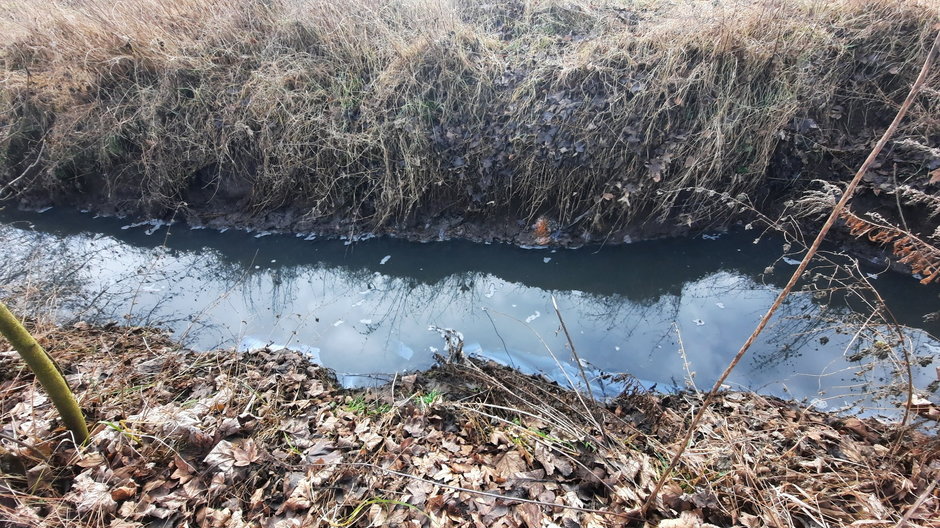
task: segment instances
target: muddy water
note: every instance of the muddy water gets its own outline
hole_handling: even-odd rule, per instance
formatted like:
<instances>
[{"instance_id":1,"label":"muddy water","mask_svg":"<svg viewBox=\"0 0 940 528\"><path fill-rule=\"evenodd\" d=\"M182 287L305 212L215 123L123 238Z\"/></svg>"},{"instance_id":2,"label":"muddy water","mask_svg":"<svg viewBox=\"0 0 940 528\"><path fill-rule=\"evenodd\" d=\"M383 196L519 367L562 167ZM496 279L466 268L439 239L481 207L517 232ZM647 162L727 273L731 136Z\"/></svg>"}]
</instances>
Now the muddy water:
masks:
<instances>
[{"instance_id":1,"label":"muddy water","mask_svg":"<svg viewBox=\"0 0 940 528\"><path fill-rule=\"evenodd\" d=\"M78 283L82 300L69 304L64 316L166 325L183 340L196 347L281 345L299 349L340 373L348 385L381 381L398 372L429 367L445 345L438 328L458 330L464 337L464 350L530 371L540 371L566 385L576 376L572 355L551 303L555 296L577 352L588 369L595 393L615 393L620 386L616 378L602 373L628 373L660 388L694 385L706 390L746 338L793 268L794 261L782 254L782 241L769 235L756 242L754 231L570 250L531 249L459 242L412 243L386 239L349 241L238 231L193 230L181 224L160 226L67 211L19 212L8 207L0 213L0 238L11 251L6 266L23 266L28 252L71 263L69 277ZM806 292L793 295L729 380L731 386L802 399L828 409L859 404L872 413L891 412L895 397L874 397L894 377L896 350L881 353L872 343L896 339L885 326L859 324L868 319L864 300L840 295L830 297ZM937 323L924 323L922 315L938 308L938 288L921 286L910 277L863 265L863 271L887 300L895 316L906 326L905 339L920 363L915 369L916 386L925 387L937 377L931 358L940 352ZM813 272L828 275L828 267Z\"/></svg>"}]
</instances>

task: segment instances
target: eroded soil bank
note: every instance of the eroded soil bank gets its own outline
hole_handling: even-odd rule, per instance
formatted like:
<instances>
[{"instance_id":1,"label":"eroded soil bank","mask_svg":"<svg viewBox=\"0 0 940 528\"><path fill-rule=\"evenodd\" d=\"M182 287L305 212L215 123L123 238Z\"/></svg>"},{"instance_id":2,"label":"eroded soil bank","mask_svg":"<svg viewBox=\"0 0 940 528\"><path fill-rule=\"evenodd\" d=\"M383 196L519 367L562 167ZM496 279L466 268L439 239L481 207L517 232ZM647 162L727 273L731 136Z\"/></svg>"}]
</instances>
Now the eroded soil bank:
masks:
<instances>
[{"instance_id":1,"label":"eroded soil bank","mask_svg":"<svg viewBox=\"0 0 940 528\"><path fill-rule=\"evenodd\" d=\"M752 221L755 212L811 218L838 193L832 185L846 182L895 114L924 59L935 23L936 1L812 2L646 2L492 2L352 1L340 3L241 0L149 1L114 6L91 0L54 5L30 0L2 7L0 25L10 38L0 49L0 197L13 196L26 205L67 204L106 213L184 219L193 224L340 234L371 232L422 240L449 238L571 245L655 237ZM935 247L938 236L938 75L936 70L852 204L856 217L908 233Z\"/></svg>"},{"instance_id":2,"label":"eroded soil bank","mask_svg":"<svg viewBox=\"0 0 940 528\"><path fill-rule=\"evenodd\" d=\"M350 391L337 388L330 373L291 351L195 353L181 348L153 329L78 326L34 330L61 366L86 411L93 430L92 444L80 451L72 447L44 394L13 351L0 354L0 488L0 517L5 526L390 526L641 526L634 512L648 494L700 400L694 393L663 396L634 390L605 405L586 402L552 384L500 367L462 360L400 378L380 389ZM931 526L940 513L938 491L929 487L940 475L938 438L868 420L830 415L776 399L730 391L722 395L705 418L690 448L646 519L647 527L894 525L903 517L915 525Z\"/></svg>"}]
</instances>

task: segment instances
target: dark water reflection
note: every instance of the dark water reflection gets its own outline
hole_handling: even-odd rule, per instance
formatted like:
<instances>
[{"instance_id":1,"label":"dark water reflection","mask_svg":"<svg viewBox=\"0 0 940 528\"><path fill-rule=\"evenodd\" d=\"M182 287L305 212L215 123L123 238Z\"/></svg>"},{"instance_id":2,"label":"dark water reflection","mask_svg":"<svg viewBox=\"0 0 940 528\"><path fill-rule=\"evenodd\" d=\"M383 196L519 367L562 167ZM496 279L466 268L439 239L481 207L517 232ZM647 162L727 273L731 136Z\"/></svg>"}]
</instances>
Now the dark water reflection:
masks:
<instances>
[{"instance_id":1,"label":"dark water reflection","mask_svg":"<svg viewBox=\"0 0 940 528\"><path fill-rule=\"evenodd\" d=\"M381 374L428 367L444 342L429 326L457 329L465 335L467 349L528 370L540 370L564 382L564 376L551 354L567 363L571 358L550 302L554 294L582 358L601 371L627 373L662 385L684 384L692 371L700 389L710 385L740 346L794 267L780 259L782 242L770 236L755 244L753 231L715 237L653 241L624 246L551 251L458 242L419 244L378 238L350 244L335 240L307 240L294 236L193 230L177 224L170 229L58 210L38 214L5 210L0 212L0 236L20 247L7 264L13 266L28 248L54 247L56 259L81 261L81 282L87 296L97 296L92 309L81 316L110 319L125 317L136 323L163 323L197 347L271 342L303 349L340 373ZM873 363L845 359L889 335L884 327L870 327L858 335L855 320L865 320L867 314L848 311L843 298L816 298L808 293L794 294L733 376L730 383L776 394L817 400L818 405L841 406L860 402L868 408L891 407L891 401L874 401L869 396L891 379L892 357ZM917 385L922 388L936 378L926 357L940 352L938 323L923 323L923 314L937 309L938 288L922 286L909 277L867 268L897 318L907 326L911 348L925 359L917 371ZM765 267L776 262L773 273L765 274Z\"/></svg>"}]
</instances>

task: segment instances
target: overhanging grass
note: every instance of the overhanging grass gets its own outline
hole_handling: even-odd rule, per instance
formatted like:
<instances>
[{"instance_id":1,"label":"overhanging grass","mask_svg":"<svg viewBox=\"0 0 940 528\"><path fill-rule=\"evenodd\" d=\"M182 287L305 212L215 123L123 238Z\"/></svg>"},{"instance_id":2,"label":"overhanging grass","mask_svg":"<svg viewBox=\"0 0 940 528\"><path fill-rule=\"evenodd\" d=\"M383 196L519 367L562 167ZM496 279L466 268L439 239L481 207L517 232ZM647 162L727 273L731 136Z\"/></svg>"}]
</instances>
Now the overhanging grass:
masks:
<instances>
[{"instance_id":1,"label":"overhanging grass","mask_svg":"<svg viewBox=\"0 0 940 528\"><path fill-rule=\"evenodd\" d=\"M360 0L342 2L275 0L149 0L117 4L95 0L49 5L38 0L1 3L2 29L13 37L1 48L0 143L4 191L102 200L151 215L177 209L248 211L257 215L287 207L309 219L347 218L366 228L404 225L448 211L479 219L551 217L553 224L599 233L651 220L701 226L725 222L737 212L695 188L762 199L800 189L814 177L842 180L906 93L929 42L938 2L850 1L631 2ZM939 93L927 90L899 136L935 148L940 126L935 117ZM902 167L902 178L923 177L923 164Z\"/></svg>"}]
</instances>

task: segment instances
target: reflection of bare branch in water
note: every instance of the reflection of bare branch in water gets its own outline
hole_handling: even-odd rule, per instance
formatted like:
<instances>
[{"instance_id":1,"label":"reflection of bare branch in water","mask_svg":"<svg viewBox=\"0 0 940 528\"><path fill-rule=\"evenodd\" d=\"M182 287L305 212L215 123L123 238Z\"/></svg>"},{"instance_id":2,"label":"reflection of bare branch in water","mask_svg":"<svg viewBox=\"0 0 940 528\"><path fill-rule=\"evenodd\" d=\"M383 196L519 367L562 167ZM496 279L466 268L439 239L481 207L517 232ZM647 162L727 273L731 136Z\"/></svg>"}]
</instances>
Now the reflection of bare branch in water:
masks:
<instances>
[{"instance_id":1,"label":"reflection of bare branch in water","mask_svg":"<svg viewBox=\"0 0 940 528\"><path fill-rule=\"evenodd\" d=\"M100 295L85 289L84 275L88 261L105 252L107 248L90 248L79 254L72 251L67 241L31 231L25 225L18 228L3 225L0 229L0 242L6 250L4 259L0 260L0 295L7 299L15 311L28 317L60 321L64 314L76 312L89 305Z\"/></svg>"},{"instance_id":2,"label":"reflection of bare branch in water","mask_svg":"<svg viewBox=\"0 0 940 528\"><path fill-rule=\"evenodd\" d=\"M483 315L479 308L506 309L525 319L555 292L578 342L577 325L587 333L578 345L585 358L613 370L630 369L638 363L660 382L680 372L672 323L679 321L691 365L702 379L727 350L727 338L778 287L775 273L759 274L765 263L755 264L753 254L739 261L707 257L708 250L733 252L736 244L708 240L674 242L698 247L692 258L676 260L669 252L676 247L658 242L629 253L588 261L575 252L554 254L551 266L542 266L542 255L509 249L477 249L494 262L462 270L453 261L419 271L425 250L393 246L398 252L390 265L379 264L388 247L362 248L352 263L337 257L332 242L319 246L319 254L283 251L279 242L262 249L234 258L237 251L252 247L250 243L218 250L203 247L213 239L184 240L180 249L142 244L128 245L106 236L71 235L67 238L7 228L0 233L31 238L17 264L0 265L0 276L7 285L19 281L30 260L44 261L44 247L53 247L55 271L36 276L71 275L71 291L61 285L55 303L70 295L75 300L73 313L95 320L128 315L127 322L171 324L178 334L207 346L206 335L227 346L247 333L265 334L282 345L298 338L308 345L359 346L372 357L419 343L423 348L434 341L424 334L420 321L451 324L486 349L537 353L538 342L511 330L509 322ZM845 377L844 385L856 385L902 374L898 341L885 332L885 316L838 255L822 256L806 281L808 290L793 297L749 359L751 371L771 371L785 379L801 367L809 374ZM880 340L893 347L884 359L867 352L865 362L883 362L890 367L846 370L840 347L851 339L846 355L853 357ZM532 324L555 346L546 318ZM841 335L815 356L808 351L819 347L818 338ZM781 253L792 258L797 237L786 238ZM89 262L110 264L105 273L87 269ZM692 326L712 316L723 325ZM350 325L334 331L333 322L348 318ZM664 256L673 260L667 268L656 265ZM829 369L822 353L839 361ZM313 324L324 313L336 319ZM842 380L833 378L824 382L838 387ZM523 313L507 308L517 301ZM553 283L552 273L568 277ZM552 267L568 258L565 269ZM769 383L767 377L759 377L755 384Z\"/></svg>"}]
</instances>

